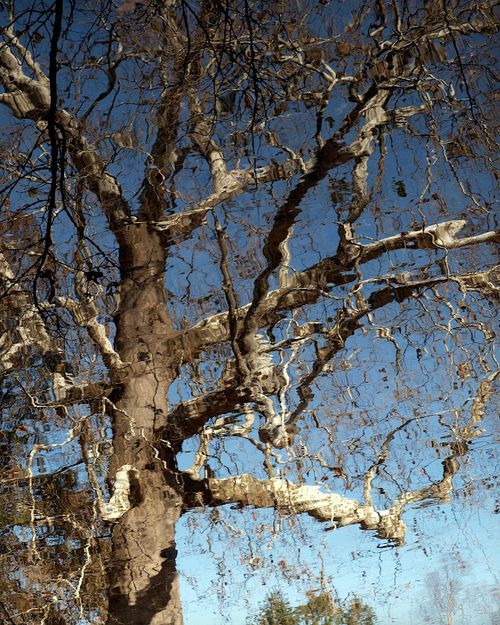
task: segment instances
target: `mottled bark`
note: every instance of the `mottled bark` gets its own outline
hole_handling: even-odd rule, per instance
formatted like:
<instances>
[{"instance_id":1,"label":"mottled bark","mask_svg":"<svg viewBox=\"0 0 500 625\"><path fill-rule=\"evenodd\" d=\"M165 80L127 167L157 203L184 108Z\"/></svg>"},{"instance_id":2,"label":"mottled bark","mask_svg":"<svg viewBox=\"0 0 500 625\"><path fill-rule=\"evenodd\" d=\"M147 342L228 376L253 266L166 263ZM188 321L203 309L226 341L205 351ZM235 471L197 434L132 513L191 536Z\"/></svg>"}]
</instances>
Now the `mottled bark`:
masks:
<instances>
[{"instance_id":1,"label":"mottled bark","mask_svg":"<svg viewBox=\"0 0 500 625\"><path fill-rule=\"evenodd\" d=\"M118 521L113 530L113 548L110 575L109 613L108 624L144 625L182 625L182 615L178 579L176 567L175 526L181 510L178 494L166 481L159 464L152 462L150 469L142 468L139 475L137 487L139 498L138 504L132 501L133 507Z\"/></svg>"},{"instance_id":2,"label":"mottled bark","mask_svg":"<svg viewBox=\"0 0 500 625\"><path fill-rule=\"evenodd\" d=\"M123 467L129 467L128 510L117 520L112 533L112 557L110 570L109 623L133 625L179 625L183 622L175 563L175 525L181 511L181 497L175 486L175 459L173 455L160 458L155 443L158 428L162 427L167 413L167 391L173 376L169 357L165 349L171 329L165 306L164 268L165 252L160 242L158 233L150 231L143 225L129 225L121 234L121 252L120 257L121 279L120 290L121 302L116 318L116 348L126 369L116 369L113 375L121 380L119 388L112 396L113 408L114 451L110 469L111 478Z\"/></svg>"}]
</instances>

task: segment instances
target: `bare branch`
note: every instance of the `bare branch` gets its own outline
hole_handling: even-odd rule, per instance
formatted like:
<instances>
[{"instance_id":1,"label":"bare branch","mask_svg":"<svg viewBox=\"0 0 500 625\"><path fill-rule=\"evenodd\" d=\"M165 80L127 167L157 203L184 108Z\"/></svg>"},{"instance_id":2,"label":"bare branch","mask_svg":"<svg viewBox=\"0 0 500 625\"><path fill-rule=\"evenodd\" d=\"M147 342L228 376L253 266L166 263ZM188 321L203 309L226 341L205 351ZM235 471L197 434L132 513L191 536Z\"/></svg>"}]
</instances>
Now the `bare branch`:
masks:
<instances>
[{"instance_id":1,"label":"bare branch","mask_svg":"<svg viewBox=\"0 0 500 625\"><path fill-rule=\"evenodd\" d=\"M355 275L344 273L357 263L363 263L378 258L387 252L399 249L451 249L488 242L494 243L500 241L500 235L496 232L490 232L458 240L454 236L464 225L462 219L429 226L420 231L413 231L396 235L368 245L356 245L357 255L344 263L336 256L325 259L309 269L288 276L286 286L270 292L260 301L259 308L258 327L262 327L277 319L277 312L285 310L290 310L315 301L332 285L338 285L354 281ZM171 340L182 344L184 360L188 361L202 350L218 342L228 340L228 313L217 314L199 323ZM247 304L236 311L238 319L246 316L251 306Z\"/></svg>"},{"instance_id":2,"label":"bare branch","mask_svg":"<svg viewBox=\"0 0 500 625\"><path fill-rule=\"evenodd\" d=\"M287 424L292 424L298 419L313 398L310 386L337 353L344 348L346 342L361 326L361 321L373 312L394 302L400 303L425 289L451 281L457 282L462 289L481 289L488 285L491 289L494 272L490 275L482 272L460 275L453 275L412 282L408 276L405 284L392 284L372 293L368 299L363 299L359 308L349 310L344 307L338 312L336 320L328 331L322 329L327 341L326 345L317 351L317 358L308 374L303 377L298 386L297 391L300 400L287 419ZM178 405L167 416L166 436L179 446L182 441L201 431L205 423L216 416L237 410L241 404L258 401L253 383L238 383L237 377L230 377L221 389ZM273 375L267 376L259 393L273 394L279 390L278 380L279 372L275 366ZM227 317L219 321L216 341L229 340L230 336ZM270 346L270 349L278 349L278 346ZM225 339L219 336L224 331ZM243 312L237 314L242 318Z\"/></svg>"},{"instance_id":3,"label":"bare branch","mask_svg":"<svg viewBox=\"0 0 500 625\"><path fill-rule=\"evenodd\" d=\"M161 232L167 240L174 239L181 239L203 224L206 217L212 209L224 202L244 192L253 184L262 184L272 181L288 179L295 174L299 167L295 161L289 160L282 164L267 166L257 169L256 173L252 170L245 170L235 169L227 173L225 184L221 182L220 189L196 204L195 208L175 214L161 221L151 222L151 227Z\"/></svg>"},{"instance_id":4,"label":"bare branch","mask_svg":"<svg viewBox=\"0 0 500 625\"><path fill-rule=\"evenodd\" d=\"M3 374L18 366L22 366L22 358L35 347L43 353L50 350L52 346L52 341L48 333L43 319L39 311L34 304L32 296L17 283L16 278L5 255L0 251L0 283L2 287L3 295L0 310L3 334L0 338L0 370Z\"/></svg>"},{"instance_id":5,"label":"bare branch","mask_svg":"<svg viewBox=\"0 0 500 625\"><path fill-rule=\"evenodd\" d=\"M331 523L336 527L359 524L363 529L375 530L380 537L403 542L406 525L390 511L377 511L373 506L364 504L336 493L323 492L317 485L297 485L283 479L273 478L266 480L260 480L248 475L242 475L225 479L210 478L203 480L195 480L185 475L186 505L190 508L202 505L215 506L231 503L258 508L276 508L282 515L305 513L321 522Z\"/></svg>"},{"instance_id":6,"label":"bare branch","mask_svg":"<svg viewBox=\"0 0 500 625\"><path fill-rule=\"evenodd\" d=\"M103 359L103 361L110 370L116 370L125 366L117 352L114 349L106 333L106 328L98 319L100 312L96 303L89 297L82 297L79 303L68 297L56 298L55 303L69 311L76 324L87 330L90 338L97 347Z\"/></svg>"},{"instance_id":7,"label":"bare branch","mask_svg":"<svg viewBox=\"0 0 500 625\"><path fill-rule=\"evenodd\" d=\"M77 120L65 111L60 109L56 113L56 124L59 130L65 134L68 150L85 186L97 196L115 234L119 232L124 222L128 222L130 218L130 210L119 185L115 178L105 170L105 165L85 138ZM35 79L27 78L22 69L22 64L9 48L8 43L3 43L0 48L0 80L6 91L0 95L0 102L8 106L17 117L37 120L39 128L44 132L47 128L47 122L44 121L50 106L50 84L48 79L38 68Z\"/></svg>"},{"instance_id":8,"label":"bare branch","mask_svg":"<svg viewBox=\"0 0 500 625\"><path fill-rule=\"evenodd\" d=\"M371 486L378 466L386 459L389 445L397 431L405 427L407 421L391 432L382 446L382 451L377 460L365 473L364 503L336 493L322 491L318 485L297 485L287 480L275 478L260 480L250 475L241 475L224 479L208 478L201 480L193 479L191 475L184 474L186 508L195 508L202 505L217 506L231 503L258 508L274 508L282 514L307 514L319 521L333 524L333 529L350 525L359 525L362 529L375 531L379 537L403 544L406 532L406 525L401 517L410 503L424 505L449 501L453 486L453 479L460 467L458 459L467 454L469 441L482 432L475 427L483 418L485 402L493 395L493 384L500 374L496 371L479 385L478 393L472 402L470 423L456 433L456 442L450 443L451 452L442 462L443 471L441 479L423 488L405 492L398 497L392 506L384 510L378 510L372 505Z\"/></svg>"},{"instance_id":9,"label":"bare branch","mask_svg":"<svg viewBox=\"0 0 500 625\"><path fill-rule=\"evenodd\" d=\"M360 261L364 262L377 258L386 252L404 248L423 249L454 249L482 243L500 243L500 232L492 231L460 239L454 237L468 223L464 220L453 220L425 227L420 230L401 233L364 246L360 246Z\"/></svg>"}]
</instances>

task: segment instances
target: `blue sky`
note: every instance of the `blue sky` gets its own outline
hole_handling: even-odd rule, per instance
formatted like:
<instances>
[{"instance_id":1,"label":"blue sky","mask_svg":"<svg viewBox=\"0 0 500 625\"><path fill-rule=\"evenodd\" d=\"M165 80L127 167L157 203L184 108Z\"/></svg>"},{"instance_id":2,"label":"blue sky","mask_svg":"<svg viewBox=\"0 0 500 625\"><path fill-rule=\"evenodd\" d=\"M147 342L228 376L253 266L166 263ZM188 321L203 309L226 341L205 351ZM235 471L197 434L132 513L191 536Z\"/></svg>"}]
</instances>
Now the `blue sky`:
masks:
<instances>
[{"instance_id":1,"label":"blue sky","mask_svg":"<svg viewBox=\"0 0 500 625\"><path fill-rule=\"evenodd\" d=\"M492 409L482 425L486 433L474 440L470 464L465 462L456 481L458 493L451 504L407 511L404 518L409 528L406 546L390 549L372 534L352 527L324 533L324 526L305 517L279 520L271 511L222 511L218 521L211 512L187 514L179 524L179 556L186 625L244 625L247 616L271 589L281 587L294 605L303 601L305 591L325 587L336 591L341 599L356 593L376 609L381 624L420 625L428 616L430 625L444 624L431 592L449 579L460 586L455 625L485 625L492 609L492 592L500 562L496 516L482 477L495 474L491 435L495 423ZM373 448L394 424L420 410L424 415L396 438L381 484L390 497L408 482L413 488L439 476L446 448L437 451L429 445L432 438L444 445L455 423L435 415L465 405L477 387L475 379L458 384L456 365L469 362L480 371L477 345L482 339L472 317L487 310L487 303L478 296L461 328L456 320L461 297L455 286L450 291L455 309L426 301L428 315L421 317L421 304L409 301L402 313L398 304L374 316L373 326L349 339L345 350L333 361L334 373L318 378L311 410L336 433L335 445L328 449L320 432L308 436L308 446L322 449L328 460L342 457L346 467L358 477L373 458ZM429 147L426 122L416 118L411 139L401 130L393 129L384 180L358 226L361 243L437 221L468 216L468 234L493 228L495 218L471 207L470 195L464 195L437 148L430 189L421 165ZM225 308L213 222L195 232L190 242L172 248L166 280L169 296L168 307L177 324L193 323ZM216 210L231 241L230 266L242 304L249 300L254 277L262 268L261 241L277 208L288 193L288 183L278 182L272 189L252 189ZM351 165L338 167L304 199L290 244L294 271L302 269L335 252L338 242L336 221L339 216L333 195L350 176ZM142 124L154 103L134 106L135 90L123 88L112 107L109 127L100 127L110 104L107 100L95 109L96 134L120 130L130 114L139 112L132 125L142 143L138 152L120 151L111 169L118 177L133 207L143 174L145 155L153 134ZM403 250L363 267L364 278L399 270L404 265L418 273L429 262L438 274L440 252ZM177 186L186 196L178 201L178 211L190 206L207 192L207 169L197 156L177 177ZM237 441L222 448L218 475L242 471L262 472L262 459ZM311 143L314 117L299 105L273 127L289 126L285 137L292 148ZM103 75L87 70L81 72L82 87L71 81L64 95L64 106L85 107L106 83ZM469 161L455 164L476 198L488 205L496 191L491 175ZM92 197L86 197L90 233L111 256L116 246ZM43 456L35 471L49 472L79 459L77 443ZM326 298L297 316L300 322L334 317L340 301ZM465 250L449 256L452 270L482 266L489 254L473 254ZM61 213L56 221L54 237L64 254L72 255L69 220ZM404 376L396 372L394 345L376 337L376 327L390 327L401 349ZM172 403L195 394L188 378L192 371L187 368L171 392ZM343 87L324 113L340 121L348 105ZM61 442L66 434L56 426L49 432L35 421L36 441ZM295 381L314 355L312 346L303 350L291 373ZM352 423L359 424L364 446L351 453ZM206 377L200 387L210 388L211 375L219 369L209 357L203 369ZM455 120L441 119L444 135L454 132ZM26 195L16 193L10 201L27 209ZM259 151L260 164L267 162L272 150L265 147ZM194 441L185 445L183 467L196 445ZM232 142L225 126L217 129L221 141ZM0 121L10 124L14 118L2 106ZM99 147L110 154L113 142L103 138ZM495 365L491 352L482 354L487 368ZM141 65L124 64L122 70L139 73ZM376 164L370 164L369 178L372 183L377 173ZM347 291L340 287L330 293L342 299ZM22 147L30 144L33 134L26 130ZM279 339L285 337L285 323L275 330ZM349 190L338 204L345 208L350 198ZM342 482L330 476L333 489L342 488ZM360 480L348 495L359 495ZM289 399L292 404L298 398L292 389ZM403 181L406 195L396 192ZM97 56L104 50L98 46L91 51ZM157 97L159 89L152 88L148 95ZM376 494L382 504L386 495L382 492ZM311 425L310 413L301 424ZM410 103L401 96L399 107ZM352 357L350 370L344 362Z\"/></svg>"},{"instance_id":2,"label":"blue sky","mask_svg":"<svg viewBox=\"0 0 500 625\"><path fill-rule=\"evenodd\" d=\"M458 587L455 625L488 625L490 618L500 606L495 603L495 591L498 587L500 564L500 542L498 538L498 523L490 510L484 510L473 502L465 506L456 504L424 509L406 514L405 518L410 528L406 544L398 548L382 548L378 539L369 533L351 527L324 533L319 525L301 520L313 537L307 545L287 534L283 540L277 537L272 553L263 543L260 553L266 559L273 555L274 564L282 558L289 558L291 569L296 565L298 571L309 569L312 575L303 575L297 580L274 574L266 564L264 572L251 572L238 561L238 554L215 541L213 547L214 555L197 553L197 547L208 536L208 532L188 530L184 521L179 528L180 556L179 568L181 572L185 625L245 625L247 616L251 614L269 591L280 588L294 606L304 602L305 590L322 588L319 579L322 563L324 567L324 578L331 581L325 586L342 600L356 593L375 609L380 624L409 625L442 625L446 620L432 596L433 587L444 597L447 577ZM222 570L228 570L225 579L220 577ZM297 552L300 548L301 555L297 564ZM318 560L319 553L324 563Z\"/></svg>"}]
</instances>

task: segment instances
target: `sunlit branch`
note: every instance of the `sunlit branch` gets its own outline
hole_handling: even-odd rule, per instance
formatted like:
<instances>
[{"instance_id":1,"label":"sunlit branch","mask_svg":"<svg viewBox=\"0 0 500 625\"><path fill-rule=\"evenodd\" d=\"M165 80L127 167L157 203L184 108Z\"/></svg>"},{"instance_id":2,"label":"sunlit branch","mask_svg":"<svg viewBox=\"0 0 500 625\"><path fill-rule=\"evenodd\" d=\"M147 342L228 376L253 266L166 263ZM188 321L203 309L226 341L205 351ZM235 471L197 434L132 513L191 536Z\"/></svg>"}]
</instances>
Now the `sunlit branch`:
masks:
<instances>
[{"instance_id":1,"label":"sunlit branch","mask_svg":"<svg viewBox=\"0 0 500 625\"><path fill-rule=\"evenodd\" d=\"M183 441L200 432L208 421L215 417L236 411L242 413L244 404L251 404L255 402L255 398L252 394L251 388L238 382L235 372L234 361L229 368L232 372L229 376L221 381L222 388L202 395L200 397L179 403L168 414L166 420L167 424L164 430L163 435L175 449L179 448ZM274 367L272 373L262 383L262 392L269 394L277 393L279 386L278 368Z\"/></svg>"},{"instance_id":2,"label":"sunlit branch","mask_svg":"<svg viewBox=\"0 0 500 625\"><path fill-rule=\"evenodd\" d=\"M256 332L261 326L260 318L266 307L270 276L283 264L283 256L286 251L286 243L291 235L293 225L300 212L300 205L308 190L322 180L333 166L355 159L354 173L355 193L359 201L351 206L349 221L352 222L359 217L365 203L362 198L366 192L367 162L373 150L373 140L374 130L388 121L388 116L385 107L390 97L390 90L386 88L375 88L373 96L368 98L357 114L364 117L365 121L353 142L345 149L334 136L322 144L310 168L290 194L285 202L277 211L274 222L263 247L263 253L267 262L266 266L254 282L252 301L245 315L237 342L243 356L251 355L254 351ZM348 240L341 239L338 256L342 259ZM408 116L422 111L422 107L413 107ZM350 233L349 229L344 228L343 233Z\"/></svg>"},{"instance_id":3,"label":"sunlit branch","mask_svg":"<svg viewBox=\"0 0 500 625\"><path fill-rule=\"evenodd\" d=\"M54 373L52 377L52 383L55 397L55 401L42 402L38 400L24 389L24 391L28 397L33 408L46 409L53 409L57 412L62 412L67 415L67 408L71 406L78 406L84 404L92 404L96 401L103 399L111 394L116 385L111 385L110 381L102 381L79 384L69 380L59 373Z\"/></svg>"},{"instance_id":4,"label":"sunlit branch","mask_svg":"<svg viewBox=\"0 0 500 625\"><path fill-rule=\"evenodd\" d=\"M56 125L61 132L65 133L68 150L85 186L97 196L109 221L111 227L116 234L130 218L130 210L116 179L106 171L105 164L96 153L94 148L85 138L77 120L64 110L60 109L56 112ZM48 78L39 70L35 73L36 78L30 78L24 74L21 63L12 52L7 42L0 47L0 81L4 86L5 92L0 94L0 102L8 106L17 117L35 120L42 131L47 130L47 124L44 120L50 107L50 86Z\"/></svg>"},{"instance_id":5,"label":"sunlit branch","mask_svg":"<svg viewBox=\"0 0 500 625\"><path fill-rule=\"evenodd\" d=\"M23 366L23 358L32 351L35 345L43 353L49 351L52 346L52 341L47 331L45 323L30 294L18 283L10 265L4 254L0 251L0 281L3 294L0 310L0 317L5 330L0 338L0 371L4 373L18 366Z\"/></svg>"},{"instance_id":6,"label":"sunlit branch","mask_svg":"<svg viewBox=\"0 0 500 625\"><path fill-rule=\"evenodd\" d=\"M196 204L194 208L174 214L161 221L151 222L151 227L163 233L164 238L168 241L182 240L194 230L204 224L207 216L213 208L251 188L252 185L287 179L293 176L299 169L298 164L291 159L282 164L265 166L254 170L235 169L228 172L227 177L218 190Z\"/></svg>"},{"instance_id":7,"label":"sunlit branch","mask_svg":"<svg viewBox=\"0 0 500 625\"><path fill-rule=\"evenodd\" d=\"M220 168L223 161L220 150L213 147L211 151L213 163L212 167L217 166L219 170L215 192L197 203L195 207L173 215L161 221L152 222L152 227L161 232L167 241L181 240L195 229L204 224L207 216L211 210L225 201L241 194L255 185L262 185L269 182L289 179L301 170L304 178L298 185L296 191L291 194L293 202L300 202L307 189L313 186L326 175L332 167L352 161L358 161L355 171L356 183L360 189L364 188L366 160L372 152L373 130L379 126L389 123L400 124L402 120L423 112L428 106L404 107L387 111L382 107L391 93L386 90L378 93L359 111L367 117L366 124L361 127L355 140L347 146L339 146L335 136L324 143L313 158L303 161L294 155L282 163L248 170L238 169L228 171ZM205 152L211 143L209 128L202 133L208 138L205 142ZM282 210L284 214L291 205L287 203ZM287 151L283 146L277 146Z\"/></svg>"},{"instance_id":8,"label":"sunlit branch","mask_svg":"<svg viewBox=\"0 0 500 625\"><path fill-rule=\"evenodd\" d=\"M463 220L453 220L425 227L420 230L411 231L392 236L370 244L360 246L360 262L365 262L379 257L386 252L401 249L454 249L482 243L500 243L500 231L492 231L462 238L456 238L456 234L466 226L467 222Z\"/></svg>"},{"instance_id":9,"label":"sunlit branch","mask_svg":"<svg viewBox=\"0 0 500 625\"><path fill-rule=\"evenodd\" d=\"M390 443L396 433L407 425L408 421L392 431L383 444L381 454L365 475L364 503L336 493L325 492L315 485L297 485L287 480L274 478L262 481L246 474L224 479L208 478L198 481L185 473L185 504L187 508L195 508L202 505L217 506L233 503L258 508L274 508L282 514L306 514L319 521L333 524L333 529L350 525L359 525L362 529L375 531L379 537L403 543L406 532L406 525L401 517L406 507L411 503L425 505L448 502L452 492L452 481L460 467L458 458L467 455L469 441L480 433L476 426L482 418L486 401L493 395L493 383L500 375L496 371L480 384L477 396L472 400L471 415L471 425L456 433L456 442L450 443L451 453L442 461L443 471L442 478L428 486L401 494L390 508L378 510L373 506L371 498L371 485L379 465L385 461Z\"/></svg>"},{"instance_id":10,"label":"sunlit branch","mask_svg":"<svg viewBox=\"0 0 500 625\"><path fill-rule=\"evenodd\" d=\"M166 437L175 448L180 447L182 441L200 432L207 421L216 416L231 412L238 405L250 399L246 391L240 388L234 383L222 389L205 394L197 398L179 404L167 415Z\"/></svg>"},{"instance_id":11,"label":"sunlit branch","mask_svg":"<svg viewBox=\"0 0 500 625\"><path fill-rule=\"evenodd\" d=\"M95 302L91 299L76 301L68 297L57 297L55 303L69 311L73 319L77 325L87 330L90 338L99 350L105 364L111 369L120 369L124 364L118 354L114 349L111 342L107 336L105 326L97 320L100 312L98 307Z\"/></svg>"},{"instance_id":12,"label":"sunlit branch","mask_svg":"<svg viewBox=\"0 0 500 625\"><path fill-rule=\"evenodd\" d=\"M225 479L210 478L202 480L194 480L189 475L185 477L186 496L185 500L188 508L195 508L202 505L217 506L231 503L258 508L274 508L284 515L306 514L321 522L332 524L336 527L351 525L359 525L364 529L375 530L380 537L403 542L406 526L400 519L388 511L378 511L374 507L336 493L323 492L317 485L297 485L287 480L275 478L260 480L247 474Z\"/></svg>"},{"instance_id":13,"label":"sunlit branch","mask_svg":"<svg viewBox=\"0 0 500 625\"><path fill-rule=\"evenodd\" d=\"M430 40L443 39L447 38L450 34L455 33L465 35L473 35L479 33L494 33L498 30L494 20L488 21L479 18L475 18L465 23L447 24L444 22L437 24L429 30L414 29L414 33L408 32L400 39L396 41L385 41L381 43L380 47L385 50L391 50L400 52L405 49ZM495 3L485 2L482 6L478 4L478 8L491 9Z\"/></svg>"},{"instance_id":14,"label":"sunlit branch","mask_svg":"<svg viewBox=\"0 0 500 625\"><path fill-rule=\"evenodd\" d=\"M265 301L265 310L261 311L260 322L263 327L280 319L279 311L292 310L306 304L315 303L328 289L328 285L339 285L351 282L356 279L353 274L342 274L339 264L335 258L328 258L308 270L287 276L287 286L269 292ZM185 363L195 358L200 352L217 343L229 340L228 313L222 312L202 321L172 339L172 344L176 346ZM243 319L249 304L239 308L236 314L239 319Z\"/></svg>"},{"instance_id":15,"label":"sunlit branch","mask_svg":"<svg viewBox=\"0 0 500 625\"><path fill-rule=\"evenodd\" d=\"M207 162L209 167L213 183L214 193L218 194L229 188L233 187L238 184L238 178L234 173L228 172L226 160L222 149L216 142L213 137L213 127L214 121L209 119L205 114L199 101L194 95L191 99L191 107L193 122L193 129L191 133L191 138L197 149Z\"/></svg>"}]
</instances>

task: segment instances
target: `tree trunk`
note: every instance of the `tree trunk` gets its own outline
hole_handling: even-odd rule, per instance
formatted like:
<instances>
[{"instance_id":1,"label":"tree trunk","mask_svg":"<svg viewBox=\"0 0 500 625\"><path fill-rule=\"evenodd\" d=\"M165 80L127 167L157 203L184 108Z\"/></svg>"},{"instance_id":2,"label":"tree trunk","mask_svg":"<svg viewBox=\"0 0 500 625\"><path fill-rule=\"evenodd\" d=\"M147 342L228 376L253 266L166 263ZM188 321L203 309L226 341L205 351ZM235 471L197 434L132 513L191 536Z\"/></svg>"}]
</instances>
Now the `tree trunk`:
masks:
<instances>
[{"instance_id":1,"label":"tree trunk","mask_svg":"<svg viewBox=\"0 0 500 625\"><path fill-rule=\"evenodd\" d=\"M167 486L160 471L155 467L144 477L145 469L141 474L141 487L142 501L126 513L114 527L112 545L112 560L110 570L109 611L108 624L139 625L182 625L182 616L178 576L176 570L175 525L181 510L178 494Z\"/></svg>"},{"instance_id":2,"label":"tree trunk","mask_svg":"<svg viewBox=\"0 0 500 625\"><path fill-rule=\"evenodd\" d=\"M124 372L117 372L117 389L112 397L115 408L112 415L114 449L109 472L111 484L119 468L129 466L129 509L117 520L112 533L112 552L109 575L109 625L182 625L182 615L176 566L175 525L181 513L182 498L175 481L175 455L160 457L156 444L157 432L163 426L167 412L167 391L174 374L165 348L172 331L166 308L164 277L165 251L157 233L148 231L146 225L134 224L126 227L120 242L120 304L116 320L116 349L126 366Z\"/></svg>"}]
</instances>

